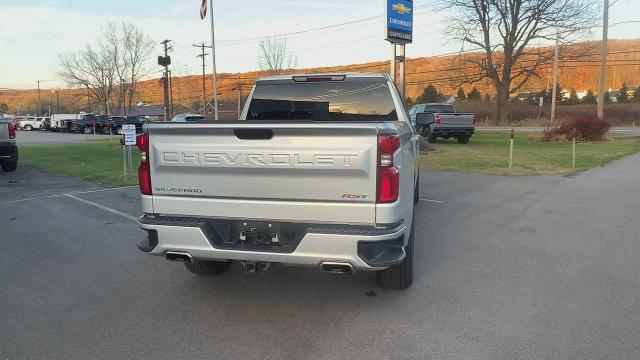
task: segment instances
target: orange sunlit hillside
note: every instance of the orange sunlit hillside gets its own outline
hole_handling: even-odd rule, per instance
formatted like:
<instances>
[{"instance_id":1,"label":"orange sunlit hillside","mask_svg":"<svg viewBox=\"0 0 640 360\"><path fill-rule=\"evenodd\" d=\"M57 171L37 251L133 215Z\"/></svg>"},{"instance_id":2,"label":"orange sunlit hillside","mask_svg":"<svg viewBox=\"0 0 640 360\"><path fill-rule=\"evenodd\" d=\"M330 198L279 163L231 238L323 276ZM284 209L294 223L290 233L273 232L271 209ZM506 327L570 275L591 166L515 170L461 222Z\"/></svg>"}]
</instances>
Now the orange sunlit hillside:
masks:
<instances>
[{"instance_id":1,"label":"orange sunlit hillside","mask_svg":"<svg viewBox=\"0 0 640 360\"><path fill-rule=\"evenodd\" d=\"M463 70L455 69L453 56L413 58L407 61L407 93L409 97L415 98L427 84L432 83L444 94L455 94L458 84L456 80L465 74L478 73L477 69L468 66ZM605 88L617 89L625 82L632 87L640 86L640 39L632 40L610 40L606 83ZM578 60L561 64L559 81L562 88L581 90L596 89L599 67L599 43L583 44L592 47L592 55L582 57ZM268 74L260 71L233 74L227 73L219 74L218 92L223 102L235 102L239 93L246 95L256 78ZM173 78L173 96L174 102L190 107L193 102L202 102L202 77L197 75ZM34 108L37 101L37 90L7 90L0 92L0 103L7 103L10 112L20 111L25 113ZM331 67L294 70L301 73L358 71L363 72L389 72L387 60L362 64L354 64ZM162 88L160 79L150 79L139 84L136 99L151 104L162 104ZM58 96L61 103L67 104L74 109L85 109L87 105L86 89L64 89L59 91ZM537 92L547 87L551 78L551 63L539 72L539 77L533 78L522 88L520 92ZM467 92L475 85L483 94L493 92L490 81L486 79L478 83L462 85ZM52 103L56 103L56 94L47 89L41 89L41 101L47 105L51 95ZM210 75L206 80L207 94L211 94L212 84ZM407 51L411 54L411 46Z\"/></svg>"}]
</instances>

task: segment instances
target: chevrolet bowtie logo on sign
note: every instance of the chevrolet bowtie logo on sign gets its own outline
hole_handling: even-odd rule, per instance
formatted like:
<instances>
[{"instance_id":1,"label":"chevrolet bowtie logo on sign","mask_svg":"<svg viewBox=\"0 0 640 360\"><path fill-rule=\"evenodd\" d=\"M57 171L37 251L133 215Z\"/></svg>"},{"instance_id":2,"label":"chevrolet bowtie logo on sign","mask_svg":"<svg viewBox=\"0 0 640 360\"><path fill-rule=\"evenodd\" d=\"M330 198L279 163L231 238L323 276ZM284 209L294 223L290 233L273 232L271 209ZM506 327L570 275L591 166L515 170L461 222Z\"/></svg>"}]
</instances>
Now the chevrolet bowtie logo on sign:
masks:
<instances>
[{"instance_id":1,"label":"chevrolet bowtie logo on sign","mask_svg":"<svg viewBox=\"0 0 640 360\"><path fill-rule=\"evenodd\" d=\"M394 3L392 6L392 10L398 13L404 15L404 14L408 14L411 12L411 8L410 8L406 6L402 3Z\"/></svg>"},{"instance_id":2,"label":"chevrolet bowtie logo on sign","mask_svg":"<svg viewBox=\"0 0 640 360\"><path fill-rule=\"evenodd\" d=\"M412 43L413 16L413 2L410 0L386 0L386 40L387 40L393 43L401 44Z\"/></svg>"}]
</instances>

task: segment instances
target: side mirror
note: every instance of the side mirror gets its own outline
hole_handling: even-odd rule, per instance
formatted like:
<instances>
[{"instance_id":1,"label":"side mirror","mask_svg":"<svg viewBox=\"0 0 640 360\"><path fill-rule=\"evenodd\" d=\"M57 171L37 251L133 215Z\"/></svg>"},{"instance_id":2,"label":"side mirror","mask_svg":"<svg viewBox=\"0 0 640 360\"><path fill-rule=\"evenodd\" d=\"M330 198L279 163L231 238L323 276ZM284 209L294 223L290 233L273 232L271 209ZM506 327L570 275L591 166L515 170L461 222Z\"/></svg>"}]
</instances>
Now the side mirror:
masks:
<instances>
[{"instance_id":1,"label":"side mirror","mask_svg":"<svg viewBox=\"0 0 640 360\"><path fill-rule=\"evenodd\" d=\"M435 123L435 121L433 113L417 113L416 116L416 123L419 125L429 125Z\"/></svg>"}]
</instances>

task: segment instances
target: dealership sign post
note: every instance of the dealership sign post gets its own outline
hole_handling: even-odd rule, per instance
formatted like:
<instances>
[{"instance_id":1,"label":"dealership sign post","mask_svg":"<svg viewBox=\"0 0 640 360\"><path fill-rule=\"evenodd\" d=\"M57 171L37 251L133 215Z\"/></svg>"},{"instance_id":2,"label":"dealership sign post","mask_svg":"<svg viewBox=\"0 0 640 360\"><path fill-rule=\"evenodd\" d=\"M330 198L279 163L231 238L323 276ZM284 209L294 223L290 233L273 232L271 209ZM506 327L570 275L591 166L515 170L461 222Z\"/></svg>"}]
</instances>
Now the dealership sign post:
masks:
<instances>
[{"instance_id":1,"label":"dealership sign post","mask_svg":"<svg viewBox=\"0 0 640 360\"><path fill-rule=\"evenodd\" d=\"M385 0L385 39L391 43L392 52L391 56L390 71L391 78L396 84L396 61L400 62L400 79L399 90L403 100L405 96L405 45L412 42L413 22L413 1L409 0Z\"/></svg>"}]
</instances>

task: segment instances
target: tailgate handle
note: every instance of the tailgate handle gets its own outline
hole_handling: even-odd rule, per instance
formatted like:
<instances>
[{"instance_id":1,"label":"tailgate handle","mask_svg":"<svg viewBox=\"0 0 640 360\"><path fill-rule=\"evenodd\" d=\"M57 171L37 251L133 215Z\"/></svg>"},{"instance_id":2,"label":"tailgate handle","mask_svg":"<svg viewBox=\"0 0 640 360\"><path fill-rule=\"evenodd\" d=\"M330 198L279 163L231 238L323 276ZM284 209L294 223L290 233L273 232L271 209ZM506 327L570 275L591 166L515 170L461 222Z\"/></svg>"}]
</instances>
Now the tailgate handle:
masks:
<instances>
[{"instance_id":1,"label":"tailgate handle","mask_svg":"<svg viewBox=\"0 0 640 360\"><path fill-rule=\"evenodd\" d=\"M234 129L234 133L237 138L245 140L268 140L273 138L273 129Z\"/></svg>"}]
</instances>

